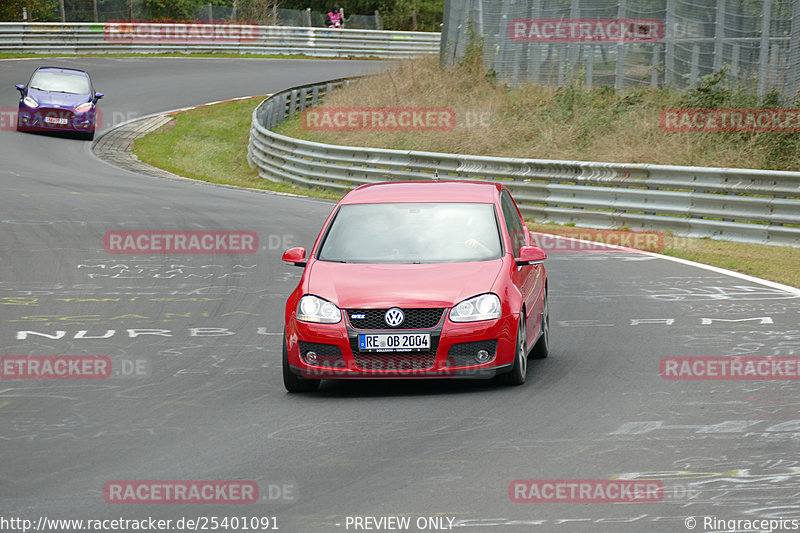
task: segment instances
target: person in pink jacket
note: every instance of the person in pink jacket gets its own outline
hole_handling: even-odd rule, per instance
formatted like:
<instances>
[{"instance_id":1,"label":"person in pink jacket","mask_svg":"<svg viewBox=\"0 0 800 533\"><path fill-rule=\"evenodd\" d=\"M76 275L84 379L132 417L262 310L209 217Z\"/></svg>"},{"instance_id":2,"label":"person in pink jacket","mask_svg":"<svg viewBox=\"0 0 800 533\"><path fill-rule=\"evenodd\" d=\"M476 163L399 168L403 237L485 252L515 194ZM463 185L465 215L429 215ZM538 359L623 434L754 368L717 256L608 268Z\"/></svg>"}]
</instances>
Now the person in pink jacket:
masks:
<instances>
[{"instance_id":1,"label":"person in pink jacket","mask_svg":"<svg viewBox=\"0 0 800 533\"><path fill-rule=\"evenodd\" d=\"M332 9L326 16L326 23L329 28L343 28L344 24L343 11L338 5L334 5Z\"/></svg>"}]
</instances>

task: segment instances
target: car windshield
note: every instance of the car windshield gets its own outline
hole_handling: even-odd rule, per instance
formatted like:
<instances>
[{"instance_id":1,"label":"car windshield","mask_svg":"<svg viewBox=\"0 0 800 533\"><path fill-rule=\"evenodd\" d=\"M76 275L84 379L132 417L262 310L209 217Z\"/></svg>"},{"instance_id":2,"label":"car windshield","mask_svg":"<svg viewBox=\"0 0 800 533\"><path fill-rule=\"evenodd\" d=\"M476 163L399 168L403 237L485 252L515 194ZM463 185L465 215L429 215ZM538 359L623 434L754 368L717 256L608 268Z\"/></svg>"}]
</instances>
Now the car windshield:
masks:
<instances>
[{"instance_id":1,"label":"car windshield","mask_svg":"<svg viewBox=\"0 0 800 533\"><path fill-rule=\"evenodd\" d=\"M337 212L318 254L318 260L354 263L428 263L485 261L499 258L502 253L501 242L493 204L461 203L382 203L378 204L354 204L341 206Z\"/></svg>"},{"instance_id":2,"label":"car windshield","mask_svg":"<svg viewBox=\"0 0 800 533\"><path fill-rule=\"evenodd\" d=\"M86 76L48 71L39 71L35 73L30 82L30 88L51 92L58 92L72 94L90 94L90 88L89 80Z\"/></svg>"}]
</instances>

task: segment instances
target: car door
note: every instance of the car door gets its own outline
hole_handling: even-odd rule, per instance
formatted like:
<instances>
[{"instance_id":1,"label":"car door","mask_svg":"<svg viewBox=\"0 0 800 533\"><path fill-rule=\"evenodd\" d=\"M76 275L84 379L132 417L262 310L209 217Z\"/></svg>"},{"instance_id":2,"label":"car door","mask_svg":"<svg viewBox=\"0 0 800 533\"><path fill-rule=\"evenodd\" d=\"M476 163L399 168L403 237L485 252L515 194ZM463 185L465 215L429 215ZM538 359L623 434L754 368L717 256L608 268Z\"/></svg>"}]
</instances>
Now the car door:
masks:
<instances>
[{"instance_id":1,"label":"car door","mask_svg":"<svg viewBox=\"0 0 800 533\"><path fill-rule=\"evenodd\" d=\"M512 281L518 288L523 296L526 310L526 332L529 346L534 340L539 331L539 317L542 311L540 297L542 289L542 265L527 265L525 266L516 266L512 273ZM525 227L519 209L508 191L504 190L501 195L501 205L502 213L510 238L513 254L516 260L519 256L520 250L523 246L530 245L530 236Z\"/></svg>"}]
</instances>

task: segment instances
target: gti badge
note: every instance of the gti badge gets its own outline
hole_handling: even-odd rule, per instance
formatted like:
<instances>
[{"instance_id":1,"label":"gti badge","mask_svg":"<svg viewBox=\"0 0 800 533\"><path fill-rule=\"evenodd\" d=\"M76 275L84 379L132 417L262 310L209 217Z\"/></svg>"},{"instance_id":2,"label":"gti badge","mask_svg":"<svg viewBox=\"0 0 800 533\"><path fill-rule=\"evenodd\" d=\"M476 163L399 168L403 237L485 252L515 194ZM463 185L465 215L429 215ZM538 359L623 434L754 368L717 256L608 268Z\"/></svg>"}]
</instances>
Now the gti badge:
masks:
<instances>
[{"instance_id":1,"label":"gti badge","mask_svg":"<svg viewBox=\"0 0 800 533\"><path fill-rule=\"evenodd\" d=\"M396 327L403 323L404 319L404 314L402 310L398 308L390 308L385 314L384 318L387 325L391 327Z\"/></svg>"}]
</instances>

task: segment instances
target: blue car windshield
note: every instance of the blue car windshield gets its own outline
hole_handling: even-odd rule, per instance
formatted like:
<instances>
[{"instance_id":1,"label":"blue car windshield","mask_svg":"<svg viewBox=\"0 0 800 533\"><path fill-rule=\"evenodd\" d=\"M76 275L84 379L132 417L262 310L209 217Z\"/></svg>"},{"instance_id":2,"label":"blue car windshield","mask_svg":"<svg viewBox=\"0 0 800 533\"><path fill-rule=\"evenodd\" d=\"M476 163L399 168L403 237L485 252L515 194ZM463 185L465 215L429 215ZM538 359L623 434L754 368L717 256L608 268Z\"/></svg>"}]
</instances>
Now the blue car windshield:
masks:
<instances>
[{"instance_id":1,"label":"blue car windshield","mask_svg":"<svg viewBox=\"0 0 800 533\"><path fill-rule=\"evenodd\" d=\"M377 204L353 204L341 206L333 220L318 254L318 260L353 263L446 263L484 261L498 259L503 254L497 219L493 204L461 203L381 203Z\"/></svg>"},{"instance_id":2,"label":"blue car windshield","mask_svg":"<svg viewBox=\"0 0 800 533\"><path fill-rule=\"evenodd\" d=\"M89 80L86 76L48 71L40 71L35 73L30 82L29 87L35 89L51 92L58 92L72 94L90 94L90 85Z\"/></svg>"}]
</instances>

